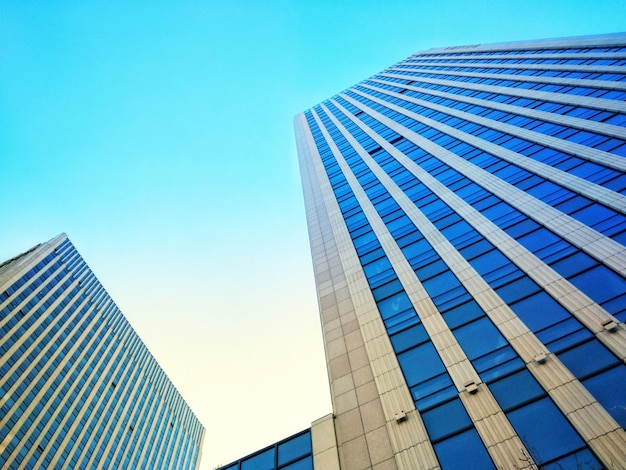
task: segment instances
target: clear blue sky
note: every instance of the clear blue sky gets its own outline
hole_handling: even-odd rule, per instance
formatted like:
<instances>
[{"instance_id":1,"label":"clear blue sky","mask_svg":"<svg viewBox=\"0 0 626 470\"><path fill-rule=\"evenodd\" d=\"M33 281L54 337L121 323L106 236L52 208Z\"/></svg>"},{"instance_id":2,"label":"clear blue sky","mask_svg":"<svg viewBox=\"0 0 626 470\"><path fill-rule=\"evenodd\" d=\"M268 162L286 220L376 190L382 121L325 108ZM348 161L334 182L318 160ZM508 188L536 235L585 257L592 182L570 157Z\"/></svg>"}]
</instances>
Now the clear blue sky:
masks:
<instances>
[{"instance_id":1,"label":"clear blue sky","mask_svg":"<svg viewBox=\"0 0 626 470\"><path fill-rule=\"evenodd\" d=\"M202 469L212 469L307 427L312 420L331 412L292 127L292 116L417 51L436 47L615 32L626 29L625 0L566 1L562 0L442 1L158 1L51 1L5 0L0 5L0 197L3 207L0 222L0 258L6 259L62 232L67 233L207 428Z\"/></svg>"}]
</instances>

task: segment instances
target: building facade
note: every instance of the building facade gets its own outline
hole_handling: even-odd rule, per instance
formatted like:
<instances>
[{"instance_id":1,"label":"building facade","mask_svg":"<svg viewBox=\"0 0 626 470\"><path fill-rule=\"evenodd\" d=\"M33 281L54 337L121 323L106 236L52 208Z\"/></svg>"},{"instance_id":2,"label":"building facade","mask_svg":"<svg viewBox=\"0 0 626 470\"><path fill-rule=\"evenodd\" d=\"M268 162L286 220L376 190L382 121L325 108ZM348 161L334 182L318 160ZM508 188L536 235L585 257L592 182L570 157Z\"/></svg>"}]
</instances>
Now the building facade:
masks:
<instances>
[{"instance_id":1,"label":"building facade","mask_svg":"<svg viewBox=\"0 0 626 470\"><path fill-rule=\"evenodd\" d=\"M0 469L152 468L195 469L199 464L204 433L203 427L66 236L60 236L0 265Z\"/></svg>"},{"instance_id":2,"label":"building facade","mask_svg":"<svg viewBox=\"0 0 626 470\"><path fill-rule=\"evenodd\" d=\"M313 469L311 429L307 429L244 457L227 465L218 467L221 470L309 470Z\"/></svg>"},{"instance_id":3,"label":"building facade","mask_svg":"<svg viewBox=\"0 0 626 470\"><path fill-rule=\"evenodd\" d=\"M314 465L321 469L565 469L626 469L626 208L626 33L592 37L436 49L418 53L295 117L295 127L334 413L312 427Z\"/></svg>"}]
</instances>

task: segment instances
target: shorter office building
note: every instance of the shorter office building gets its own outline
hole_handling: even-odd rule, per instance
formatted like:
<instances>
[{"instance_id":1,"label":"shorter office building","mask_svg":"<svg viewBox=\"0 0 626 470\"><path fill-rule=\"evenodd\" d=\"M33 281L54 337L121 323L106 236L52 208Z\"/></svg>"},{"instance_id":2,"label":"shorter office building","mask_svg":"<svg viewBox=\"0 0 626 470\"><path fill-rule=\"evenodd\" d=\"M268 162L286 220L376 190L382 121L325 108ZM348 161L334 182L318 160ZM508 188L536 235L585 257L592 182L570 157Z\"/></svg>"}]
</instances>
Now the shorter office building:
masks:
<instances>
[{"instance_id":1,"label":"shorter office building","mask_svg":"<svg viewBox=\"0 0 626 470\"><path fill-rule=\"evenodd\" d=\"M0 469L138 468L196 469L199 464L204 433L204 428L67 237L64 233L0 265Z\"/></svg>"},{"instance_id":2,"label":"shorter office building","mask_svg":"<svg viewBox=\"0 0 626 470\"><path fill-rule=\"evenodd\" d=\"M289 437L224 466L218 467L221 470L249 470L262 468L269 470L313 470L313 464L311 433L311 429L307 429Z\"/></svg>"},{"instance_id":3,"label":"shorter office building","mask_svg":"<svg viewBox=\"0 0 626 470\"><path fill-rule=\"evenodd\" d=\"M340 470L339 452L333 414L329 414L312 422L311 427L226 465L217 467L221 470L311 470L315 469L330 470Z\"/></svg>"}]
</instances>

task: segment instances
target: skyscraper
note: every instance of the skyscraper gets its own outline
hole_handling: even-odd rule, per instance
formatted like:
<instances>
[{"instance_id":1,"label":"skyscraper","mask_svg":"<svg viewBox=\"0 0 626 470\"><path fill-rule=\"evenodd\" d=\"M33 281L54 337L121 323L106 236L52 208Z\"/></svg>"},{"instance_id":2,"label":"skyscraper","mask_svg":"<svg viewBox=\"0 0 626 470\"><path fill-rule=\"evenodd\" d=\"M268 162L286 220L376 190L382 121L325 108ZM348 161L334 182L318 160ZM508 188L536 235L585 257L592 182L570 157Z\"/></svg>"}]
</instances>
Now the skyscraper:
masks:
<instances>
[{"instance_id":1,"label":"skyscraper","mask_svg":"<svg viewBox=\"0 0 626 470\"><path fill-rule=\"evenodd\" d=\"M199 465L204 431L203 427L66 236L61 235L0 265L0 469L154 468L193 469Z\"/></svg>"},{"instance_id":2,"label":"skyscraper","mask_svg":"<svg viewBox=\"0 0 626 470\"><path fill-rule=\"evenodd\" d=\"M335 444L318 447L313 426L313 454L316 468L366 469L626 468L626 257L626 33L591 37L444 48L418 53L295 117L295 128L335 418L324 421L327 430L334 426Z\"/></svg>"}]
</instances>

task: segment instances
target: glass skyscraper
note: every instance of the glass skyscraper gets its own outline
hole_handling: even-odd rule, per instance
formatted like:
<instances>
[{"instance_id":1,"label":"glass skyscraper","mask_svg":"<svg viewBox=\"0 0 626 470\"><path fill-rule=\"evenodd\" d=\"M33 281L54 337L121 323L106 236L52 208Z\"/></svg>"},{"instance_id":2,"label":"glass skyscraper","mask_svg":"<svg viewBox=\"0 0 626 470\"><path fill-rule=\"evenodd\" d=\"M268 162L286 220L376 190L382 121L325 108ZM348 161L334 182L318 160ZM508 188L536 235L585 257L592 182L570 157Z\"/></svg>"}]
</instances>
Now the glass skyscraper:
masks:
<instances>
[{"instance_id":1,"label":"glass skyscraper","mask_svg":"<svg viewBox=\"0 0 626 470\"><path fill-rule=\"evenodd\" d=\"M204 433L203 427L66 236L61 235L0 265L0 469L133 469L195 469L199 464Z\"/></svg>"},{"instance_id":2,"label":"glass skyscraper","mask_svg":"<svg viewBox=\"0 0 626 470\"><path fill-rule=\"evenodd\" d=\"M334 414L323 421L326 432L312 435L315 469L512 469L516 468L575 469L626 468L626 224L626 33L590 37L443 48L418 53L296 116L295 125Z\"/></svg>"}]
</instances>

